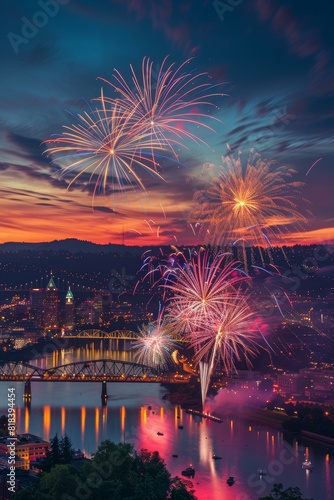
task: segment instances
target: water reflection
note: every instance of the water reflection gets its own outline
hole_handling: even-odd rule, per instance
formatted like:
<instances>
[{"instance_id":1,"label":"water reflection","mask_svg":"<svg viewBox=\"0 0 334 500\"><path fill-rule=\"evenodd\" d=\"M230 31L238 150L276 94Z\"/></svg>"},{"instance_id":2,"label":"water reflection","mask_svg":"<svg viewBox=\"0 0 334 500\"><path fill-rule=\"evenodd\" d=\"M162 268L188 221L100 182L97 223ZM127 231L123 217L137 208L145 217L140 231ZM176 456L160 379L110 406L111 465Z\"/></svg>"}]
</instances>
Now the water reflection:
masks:
<instances>
[{"instance_id":1,"label":"water reflection","mask_svg":"<svg viewBox=\"0 0 334 500\"><path fill-rule=\"evenodd\" d=\"M86 422L86 407L82 406L84 407L81 407L81 430L82 448L84 445L85 436Z\"/></svg>"},{"instance_id":2,"label":"water reflection","mask_svg":"<svg viewBox=\"0 0 334 500\"><path fill-rule=\"evenodd\" d=\"M66 412L66 411L65 407L61 407L61 433L63 437L65 433Z\"/></svg>"},{"instance_id":3,"label":"water reflection","mask_svg":"<svg viewBox=\"0 0 334 500\"><path fill-rule=\"evenodd\" d=\"M29 432L30 422L30 409L26 406L24 409L24 432L27 433Z\"/></svg>"},{"instance_id":4,"label":"water reflection","mask_svg":"<svg viewBox=\"0 0 334 500\"><path fill-rule=\"evenodd\" d=\"M43 358L33 358L29 363L44 369L49 369L58 366L75 362L90 361L100 359L109 359L132 362L134 361L134 353L131 349L127 350L115 350L111 340L106 343L102 340L98 343L98 347L96 346L96 342L91 342L83 346L59 350L51 353L46 353Z\"/></svg>"},{"instance_id":5,"label":"water reflection","mask_svg":"<svg viewBox=\"0 0 334 500\"><path fill-rule=\"evenodd\" d=\"M326 453L325 460L325 470L326 486L326 490L328 495L330 495L332 489L331 486L331 480L330 461L330 457L329 453Z\"/></svg>"},{"instance_id":6,"label":"water reflection","mask_svg":"<svg viewBox=\"0 0 334 500\"><path fill-rule=\"evenodd\" d=\"M95 408L95 448L97 449L99 442L100 424L100 410L99 408Z\"/></svg>"},{"instance_id":7,"label":"water reflection","mask_svg":"<svg viewBox=\"0 0 334 500\"><path fill-rule=\"evenodd\" d=\"M125 426L126 410L124 406L122 406L120 411L121 427L121 434L122 440L124 443L125 439Z\"/></svg>"},{"instance_id":8,"label":"water reflection","mask_svg":"<svg viewBox=\"0 0 334 500\"><path fill-rule=\"evenodd\" d=\"M50 406L44 406L43 413L43 436L48 442L50 439L51 419L51 410Z\"/></svg>"},{"instance_id":9,"label":"water reflection","mask_svg":"<svg viewBox=\"0 0 334 500\"><path fill-rule=\"evenodd\" d=\"M78 383L65 382L59 392L60 383L45 382L32 382L32 405L30 411L22 405L23 383L15 383L17 398L17 424L19 432L31 432L48 440L56 434L63 437L65 433L71 438L74 448L81 448L90 454L95 451L102 440L109 439L118 443L122 441L131 442L137 450L144 447L152 451L158 450L173 475L180 475L182 470L192 463L196 470L194 485L199 500L236 500L239 496L245 500L253 500L269 494L272 486L267 475L261 482L256 473L259 466L275 473L274 482L281 482L286 486L299 486L306 497L316 500L331 500L331 467L330 452L320 445L308 445L306 451L303 443L292 442L291 452L295 460L279 465L280 453L285 450L285 457L291 457L283 446L283 436L281 432L254 424L244 423L235 418L227 419L221 424L190 415L160 398L166 392L156 384L132 384L112 383L107 407L101 407L100 396L100 383L80 383L78 391ZM301 468L305 450L315 467L312 473ZM0 402L4 401L8 385L3 382L0 386ZM230 474L236 477L236 484L230 487L225 483ZM212 460L213 453L223 456L221 460ZM267 488L259 493L259 483ZM172 454L177 454L179 458L173 458ZM184 429L177 428L182 424ZM148 401L152 408L148 409ZM250 480L255 474L255 480Z\"/></svg>"},{"instance_id":10,"label":"water reflection","mask_svg":"<svg viewBox=\"0 0 334 500\"><path fill-rule=\"evenodd\" d=\"M104 440L105 438L105 437L107 433L107 428L108 412L108 408L107 406L103 406L102 411L102 435Z\"/></svg>"}]
</instances>

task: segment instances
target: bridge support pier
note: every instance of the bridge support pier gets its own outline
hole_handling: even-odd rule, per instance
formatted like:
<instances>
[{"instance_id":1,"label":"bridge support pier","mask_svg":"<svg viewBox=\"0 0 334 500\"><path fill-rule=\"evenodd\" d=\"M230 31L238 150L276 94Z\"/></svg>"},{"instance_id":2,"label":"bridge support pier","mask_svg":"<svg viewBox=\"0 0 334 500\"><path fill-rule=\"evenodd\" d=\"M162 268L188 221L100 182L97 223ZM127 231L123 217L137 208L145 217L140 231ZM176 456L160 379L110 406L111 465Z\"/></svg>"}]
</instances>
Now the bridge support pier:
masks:
<instances>
[{"instance_id":1,"label":"bridge support pier","mask_svg":"<svg viewBox=\"0 0 334 500\"><path fill-rule=\"evenodd\" d=\"M106 380L103 380L102 383L102 387L101 396L102 406L108 405L107 404L108 397L107 392L107 384Z\"/></svg>"},{"instance_id":2,"label":"bridge support pier","mask_svg":"<svg viewBox=\"0 0 334 500\"><path fill-rule=\"evenodd\" d=\"M31 383L30 379L29 379L25 381L24 389L23 398L25 405L30 405L32 396L31 389Z\"/></svg>"}]
</instances>

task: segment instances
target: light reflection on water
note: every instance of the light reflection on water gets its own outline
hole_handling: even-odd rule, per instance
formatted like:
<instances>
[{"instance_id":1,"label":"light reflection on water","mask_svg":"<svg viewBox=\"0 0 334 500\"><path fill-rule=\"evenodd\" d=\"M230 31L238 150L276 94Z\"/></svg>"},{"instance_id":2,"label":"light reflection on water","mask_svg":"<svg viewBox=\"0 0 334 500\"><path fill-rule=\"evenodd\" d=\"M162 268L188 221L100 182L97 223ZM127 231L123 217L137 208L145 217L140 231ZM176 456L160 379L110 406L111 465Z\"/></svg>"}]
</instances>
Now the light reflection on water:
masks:
<instances>
[{"instance_id":1,"label":"light reflection on water","mask_svg":"<svg viewBox=\"0 0 334 500\"><path fill-rule=\"evenodd\" d=\"M47 354L43 357L38 357L29 361L30 364L44 369L48 369L53 367L75 362L86 361L90 361L100 359L109 359L132 362L134 361L134 352L130 347L130 342L127 342L128 350L117 350L115 349L117 341L113 340L99 340L101 341L90 342L84 346L64 349Z\"/></svg>"},{"instance_id":2,"label":"light reflection on water","mask_svg":"<svg viewBox=\"0 0 334 500\"><path fill-rule=\"evenodd\" d=\"M161 399L166 390L155 384L108 383L108 407L101 407L101 383L73 382L32 382L32 402L30 411L23 406L23 383L0 382L0 415L6 412L7 387L16 387L17 415L18 432L30 432L41 436L48 440L56 434L62 436L66 433L71 439L75 448L82 448L88 455L95 451L102 440L109 439L116 442L127 441L132 443L136 449L145 448L159 451L172 475L180 475L181 470L193 463L196 473L193 483L199 500L255 500L270 493L273 482L282 482L285 487L298 485L306 497L316 500L332 500L331 484L334 479L334 447L328 448L317 443L291 442L292 448L283 440L282 432L252 423L241 422L236 416L228 418L221 424L193 416ZM117 351L114 342L102 340L85 346L51 353L42 358L29 362L44 369L73 362L107 358L134 362L133 351ZM313 473L301 468L305 452L315 467ZM256 473L258 468L268 468L275 477L268 475L260 479ZM290 463L279 463L281 451L285 449ZM225 480L231 475L236 477L236 483L230 488ZM222 460L212 460L213 453L222 456ZM156 432L162 432L164 436L158 436ZM179 458L173 458L172 454L177 454ZM182 424L184 429L177 428Z\"/></svg>"},{"instance_id":3,"label":"light reflection on water","mask_svg":"<svg viewBox=\"0 0 334 500\"><path fill-rule=\"evenodd\" d=\"M18 406L17 417L18 431L36 434L48 439L57 433L62 436L66 432L72 440L74 447L83 449L88 455L94 452L101 441L108 438L116 442L129 441L138 449L145 447L151 450L157 450L165 460L172 475L180 475L181 470L192 463L197 471L193 483L200 500L256 500L270 492L272 485L269 475L260 480L256 473L257 469L272 467L272 474L279 473L272 482L281 482L286 486L299 486L304 495L315 500L330 500L334 450L315 444L308 444L305 452L305 445L293 443L292 451L297 451L296 456L289 465L277 465L283 445L283 437L281 432L252 423L253 425L228 417L221 424L189 415L160 398L166 391L155 384L108 383L109 406L102 408L100 402L101 383L49 382L32 382L32 409L23 408L23 383L17 382L10 385L15 386ZM304 458L306 452L315 467L313 473L302 469L301 464ZM9 383L0 382L1 414L5 411L3 403ZM237 483L230 488L225 481L231 475L236 476ZM222 456L222 460L212 460L213 453ZM164 436L158 436L156 432L162 432ZM178 454L178 458L173 458L172 454ZM291 458L291 450L286 453ZM184 429L177 428L182 424ZM147 409L152 404L152 410Z\"/></svg>"}]
</instances>

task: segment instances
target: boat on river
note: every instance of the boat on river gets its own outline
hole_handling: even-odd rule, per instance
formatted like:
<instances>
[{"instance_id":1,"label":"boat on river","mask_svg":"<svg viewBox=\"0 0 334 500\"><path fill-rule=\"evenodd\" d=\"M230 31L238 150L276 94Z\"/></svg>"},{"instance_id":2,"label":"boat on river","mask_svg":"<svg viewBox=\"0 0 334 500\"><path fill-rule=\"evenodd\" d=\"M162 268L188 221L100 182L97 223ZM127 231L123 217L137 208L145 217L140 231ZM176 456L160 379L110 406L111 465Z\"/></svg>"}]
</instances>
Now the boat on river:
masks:
<instances>
[{"instance_id":1,"label":"boat on river","mask_svg":"<svg viewBox=\"0 0 334 500\"><path fill-rule=\"evenodd\" d=\"M191 466L190 466L185 469L186 470L181 471L181 474L185 476L194 477L195 473L195 469Z\"/></svg>"},{"instance_id":2,"label":"boat on river","mask_svg":"<svg viewBox=\"0 0 334 500\"><path fill-rule=\"evenodd\" d=\"M220 423L224 422L223 421L222 419L218 417L205 412L201 412L197 410L189 409L188 409L184 411L188 414L190 414L202 417L202 418L206 418L213 421Z\"/></svg>"},{"instance_id":3,"label":"boat on river","mask_svg":"<svg viewBox=\"0 0 334 500\"><path fill-rule=\"evenodd\" d=\"M312 462L308 460L304 460L302 463L302 468L312 471L313 471L314 467L312 464Z\"/></svg>"},{"instance_id":4,"label":"boat on river","mask_svg":"<svg viewBox=\"0 0 334 500\"><path fill-rule=\"evenodd\" d=\"M236 481L235 477L234 476L230 476L227 480L228 481L226 481L229 486L232 486Z\"/></svg>"}]
</instances>

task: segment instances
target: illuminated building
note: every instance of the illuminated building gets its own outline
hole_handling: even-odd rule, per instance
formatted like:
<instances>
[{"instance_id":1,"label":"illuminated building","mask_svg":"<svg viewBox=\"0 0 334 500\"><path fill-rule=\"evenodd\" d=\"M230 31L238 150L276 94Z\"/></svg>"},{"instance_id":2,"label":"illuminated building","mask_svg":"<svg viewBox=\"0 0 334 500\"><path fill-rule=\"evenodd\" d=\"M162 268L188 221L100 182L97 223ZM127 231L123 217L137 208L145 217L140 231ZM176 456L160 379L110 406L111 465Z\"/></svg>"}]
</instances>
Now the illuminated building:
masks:
<instances>
[{"instance_id":1,"label":"illuminated building","mask_svg":"<svg viewBox=\"0 0 334 500\"><path fill-rule=\"evenodd\" d=\"M58 288L56 287L52 274L45 291L44 308L44 331L50 331L57 330L58 326Z\"/></svg>"},{"instance_id":2,"label":"illuminated building","mask_svg":"<svg viewBox=\"0 0 334 500\"><path fill-rule=\"evenodd\" d=\"M108 325L113 320L114 316L113 312L112 311L112 296L110 292L106 291L105 291L101 293L102 301L102 322L104 325Z\"/></svg>"},{"instance_id":3,"label":"illuminated building","mask_svg":"<svg viewBox=\"0 0 334 500\"><path fill-rule=\"evenodd\" d=\"M30 304L29 319L30 319L36 322L38 327L42 327L44 318L44 311L45 289L43 288L34 288L30 290Z\"/></svg>"},{"instance_id":4,"label":"illuminated building","mask_svg":"<svg viewBox=\"0 0 334 500\"><path fill-rule=\"evenodd\" d=\"M285 395L301 395L303 391L304 387L304 381L300 374L292 373L286 373L278 375L277 380L278 392Z\"/></svg>"},{"instance_id":5,"label":"illuminated building","mask_svg":"<svg viewBox=\"0 0 334 500\"><path fill-rule=\"evenodd\" d=\"M302 369L298 372L301 373L305 379L307 379L310 383L315 389L326 390L334 390L334 370L325 370L327 369L320 370L306 369Z\"/></svg>"},{"instance_id":6,"label":"illuminated building","mask_svg":"<svg viewBox=\"0 0 334 500\"><path fill-rule=\"evenodd\" d=\"M103 309L103 300L102 295L103 294L99 293L98 294L94 296L94 304L93 304L95 323L102 323Z\"/></svg>"},{"instance_id":7,"label":"illuminated building","mask_svg":"<svg viewBox=\"0 0 334 500\"><path fill-rule=\"evenodd\" d=\"M90 299L88 299L83 302L77 307L77 317L78 323L82 325L89 324L94 324L94 301Z\"/></svg>"},{"instance_id":8,"label":"illuminated building","mask_svg":"<svg viewBox=\"0 0 334 500\"><path fill-rule=\"evenodd\" d=\"M46 456L46 453L49 448L49 443L41 438L29 433L17 435L18 439L16 443L15 450L16 454L21 458L24 463L20 467L27 470L30 468L30 461L34 461L41 458ZM7 447L7 443L0 443L0 454L5 453L6 455L9 451L9 448Z\"/></svg>"},{"instance_id":9,"label":"illuminated building","mask_svg":"<svg viewBox=\"0 0 334 500\"><path fill-rule=\"evenodd\" d=\"M65 330L67 331L71 331L74 329L75 323L75 313L74 296L69 286L65 299Z\"/></svg>"}]
</instances>

